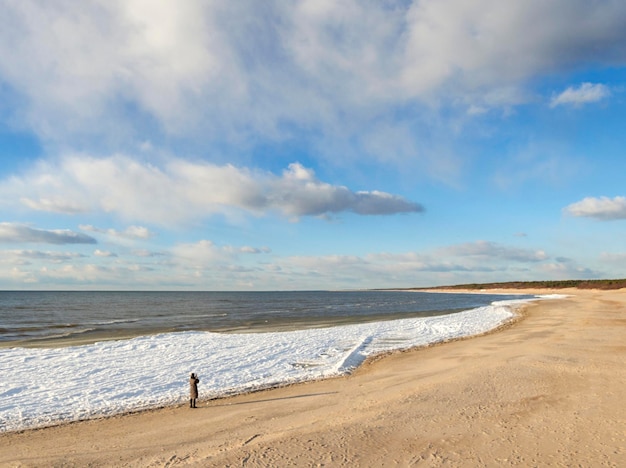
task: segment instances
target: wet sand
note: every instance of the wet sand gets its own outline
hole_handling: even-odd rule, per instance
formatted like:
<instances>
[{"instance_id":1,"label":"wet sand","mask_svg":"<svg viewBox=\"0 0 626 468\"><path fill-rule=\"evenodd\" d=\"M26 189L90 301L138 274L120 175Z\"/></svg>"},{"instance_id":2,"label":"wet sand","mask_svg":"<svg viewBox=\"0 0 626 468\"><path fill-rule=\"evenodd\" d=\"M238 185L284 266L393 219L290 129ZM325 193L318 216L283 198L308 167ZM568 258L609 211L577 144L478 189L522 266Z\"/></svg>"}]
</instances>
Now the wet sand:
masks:
<instances>
[{"instance_id":1,"label":"wet sand","mask_svg":"<svg viewBox=\"0 0 626 468\"><path fill-rule=\"evenodd\" d=\"M411 351L395 353L368 362L351 376L297 385L213 401L200 401L199 408L175 407L47 428L0 435L0 466L372 466L626 466L626 291L535 290L522 292L570 294L566 299L542 301L527 307L521 320L496 332L481 336Z\"/></svg>"}]
</instances>

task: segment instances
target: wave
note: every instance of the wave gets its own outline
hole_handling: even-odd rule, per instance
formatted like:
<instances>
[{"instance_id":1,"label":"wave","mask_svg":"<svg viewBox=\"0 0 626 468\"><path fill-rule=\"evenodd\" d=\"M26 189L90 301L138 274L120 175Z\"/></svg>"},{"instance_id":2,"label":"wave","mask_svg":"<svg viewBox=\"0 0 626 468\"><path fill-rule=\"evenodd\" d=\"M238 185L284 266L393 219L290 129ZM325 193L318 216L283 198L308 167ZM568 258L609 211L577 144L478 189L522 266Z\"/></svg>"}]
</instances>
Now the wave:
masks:
<instances>
[{"instance_id":1,"label":"wave","mask_svg":"<svg viewBox=\"0 0 626 468\"><path fill-rule=\"evenodd\" d=\"M81 329L75 330L65 333L54 334L50 334L43 336L35 337L31 337L28 339L32 341L49 340L53 340L71 338L91 332L97 331L97 328L85 328Z\"/></svg>"},{"instance_id":2,"label":"wave","mask_svg":"<svg viewBox=\"0 0 626 468\"><path fill-rule=\"evenodd\" d=\"M65 324L49 324L32 326L28 326L22 325L14 327L4 327L0 328L0 332L27 332L41 330L59 329L74 328L79 326L79 324L73 323L69 323Z\"/></svg>"},{"instance_id":3,"label":"wave","mask_svg":"<svg viewBox=\"0 0 626 468\"><path fill-rule=\"evenodd\" d=\"M114 319L106 321L92 322L86 322L87 325L102 326L118 324L131 323L136 323L140 321L140 319L132 319L128 318L130 319Z\"/></svg>"},{"instance_id":4,"label":"wave","mask_svg":"<svg viewBox=\"0 0 626 468\"><path fill-rule=\"evenodd\" d=\"M194 314L184 315L185 320L186 319L191 318L208 318L221 317L225 317L229 315L228 313L212 313L208 314Z\"/></svg>"}]
</instances>

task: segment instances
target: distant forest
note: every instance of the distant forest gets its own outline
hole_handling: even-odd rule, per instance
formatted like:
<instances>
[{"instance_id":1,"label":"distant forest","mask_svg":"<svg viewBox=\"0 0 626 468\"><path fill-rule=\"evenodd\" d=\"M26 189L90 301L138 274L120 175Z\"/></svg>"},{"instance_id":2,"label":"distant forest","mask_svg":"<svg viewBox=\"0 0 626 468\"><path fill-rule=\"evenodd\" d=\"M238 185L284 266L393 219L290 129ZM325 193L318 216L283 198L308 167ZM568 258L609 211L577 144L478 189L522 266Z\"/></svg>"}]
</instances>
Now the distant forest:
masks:
<instances>
[{"instance_id":1,"label":"distant forest","mask_svg":"<svg viewBox=\"0 0 626 468\"><path fill-rule=\"evenodd\" d=\"M571 280L549 281L508 282L494 283L478 283L464 284L426 288L406 288L415 290L426 289L454 289L473 290L506 288L511 289L523 289L544 288L559 289L568 288L608 290L626 288L626 279L607 279L603 280Z\"/></svg>"}]
</instances>

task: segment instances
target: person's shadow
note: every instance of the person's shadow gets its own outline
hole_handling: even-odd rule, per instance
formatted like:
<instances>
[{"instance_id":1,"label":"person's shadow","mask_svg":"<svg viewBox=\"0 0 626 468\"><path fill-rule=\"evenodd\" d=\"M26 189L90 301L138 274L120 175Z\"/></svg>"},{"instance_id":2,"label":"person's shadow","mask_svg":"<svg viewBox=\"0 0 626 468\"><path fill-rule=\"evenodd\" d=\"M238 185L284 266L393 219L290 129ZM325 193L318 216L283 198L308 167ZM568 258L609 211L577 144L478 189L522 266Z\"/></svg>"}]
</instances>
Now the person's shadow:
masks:
<instances>
[{"instance_id":1,"label":"person's shadow","mask_svg":"<svg viewBox=\"0 0 626 468\"><path fill-rule=\"evenodd\" d=\"M274 398L259 400L250 401L233 403L226 403L222 404L210 405L212 407L218 407L231 406L253 404L274 401L287 400L291 399L304 398L325 395L336 394L340 392L323 392L321 393L314 393L299 395L292 396L279 398ZM206 402L213 401L211 400L207 400Z\"/></svg>"}]
</instances>

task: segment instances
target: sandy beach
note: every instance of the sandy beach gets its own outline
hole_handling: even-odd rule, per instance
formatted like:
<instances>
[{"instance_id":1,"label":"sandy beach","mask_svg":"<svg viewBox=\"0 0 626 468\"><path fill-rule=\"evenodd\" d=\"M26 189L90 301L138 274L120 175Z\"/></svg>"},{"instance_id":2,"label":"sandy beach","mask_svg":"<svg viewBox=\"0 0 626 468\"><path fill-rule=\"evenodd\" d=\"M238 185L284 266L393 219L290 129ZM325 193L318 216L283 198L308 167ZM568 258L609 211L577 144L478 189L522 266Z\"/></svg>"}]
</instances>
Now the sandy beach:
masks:
<instances>
[{"instance_id":1,"label":"sandy beach","mask_svg":"<svg viewBox=\"0 0 626 468\"><path fill-rule=\"evenodd\" d=\"M541 294L556 293L569 295L564 299L537 302L525 308L521 320L486 335L383 356L369 362L347 377L296 385L212 401L203 400L201 384L199 408L175 407L0 435L0 466L427 466L626 466L626 291L570 290L524 292Z\"/></svg>"}]
</instances>

